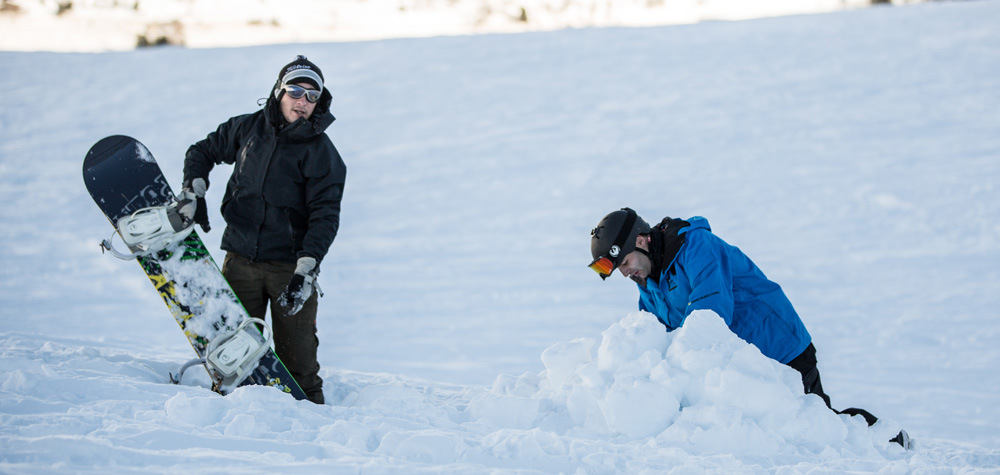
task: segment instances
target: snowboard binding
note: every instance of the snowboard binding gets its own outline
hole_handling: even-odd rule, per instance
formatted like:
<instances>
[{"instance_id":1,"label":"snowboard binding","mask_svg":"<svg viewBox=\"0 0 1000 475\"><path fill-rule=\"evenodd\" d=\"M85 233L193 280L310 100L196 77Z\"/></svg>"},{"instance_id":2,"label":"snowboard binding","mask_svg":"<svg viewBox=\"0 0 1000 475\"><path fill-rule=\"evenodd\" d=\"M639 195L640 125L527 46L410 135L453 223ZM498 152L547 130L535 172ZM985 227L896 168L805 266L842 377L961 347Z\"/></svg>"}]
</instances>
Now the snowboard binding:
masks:
<instances>
[{"instance_id":1,"label":"snowboard binding","mask_svg":"<svg viewBox=\"0 0 1000 475\"><path fill-rule=\"evenodd\" d=\"M212 373L218 375L221 379L217 385L220 392L225 394L234 389L256 368L261 357L270 347L273 335L271 330L262 319L250 317L244 320L235 331L215 337L208 346L206 352L206 365ZM247 328L252 323L259 324L263 330L264 337L262 342L259 334L253 327Z\"/></svg>"},{"instance_id":2,"label":"snowboard binding","mask_svg":"<svg viewBox=\"0 0 1000 475\"><path fill-rule=\"evenodd\" d=\"M117 258L127 260L156 253L176 245L185 239L193 231L194 221L185 220L178 212L175 205L149 207L139 210L118 220L115 231L110 238L101 242L102 250L108 250ZM128 253L120 251L114 247L113 242L115 234L119 235L129 249Z\"/></svg>"},{"instance_id":3,"label":"snowboard binding","mask_svg":"<svg viewBox=\"0 0 1000 475\"><path fill-rule=\"evenodd\" d=\"M187 369L198 364L204 364L212 375L215 382L213 390L226 395L242 383L258 365L260 359L269 348L273 338L272 331L261 318L246 318L236 330L216 336L206 348L205 357L191 360L182 365L176 376L170 374L170 381L175 384L179 384L184 373ZM260 334L252 328L251 324L259 324L263 331L263 342Z\"/></svg>"}]
</instances>

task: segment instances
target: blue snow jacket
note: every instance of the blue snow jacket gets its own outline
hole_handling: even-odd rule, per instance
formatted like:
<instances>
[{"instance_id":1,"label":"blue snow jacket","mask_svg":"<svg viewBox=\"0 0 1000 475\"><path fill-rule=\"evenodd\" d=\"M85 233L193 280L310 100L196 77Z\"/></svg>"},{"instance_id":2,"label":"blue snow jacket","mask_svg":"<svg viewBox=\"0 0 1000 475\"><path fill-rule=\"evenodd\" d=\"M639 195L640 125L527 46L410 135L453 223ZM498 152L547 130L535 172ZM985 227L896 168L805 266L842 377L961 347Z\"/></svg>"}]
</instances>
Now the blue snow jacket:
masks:
<instances>
[{"instance_id":1,"label":"blue snow jacket","mask_svg":"<svg viewBox=\"0 0 1000 475\"><path fill-rule=\"evenodd\" d=\"M712 310L724 319L731 330L742 339L756 346L765 355L784 364L801 354L812 340L803 323L779 285L769 280L762 272L743 252L711 233L708 221L701 216L686 220L691 224L677 233L684 234L685 241L670 264L664 267L657 282L647 278L645 287L639 284L639 309L653 313L671 331L681 326L692 311L700 309Z\"/></svg>"}]
</instances>

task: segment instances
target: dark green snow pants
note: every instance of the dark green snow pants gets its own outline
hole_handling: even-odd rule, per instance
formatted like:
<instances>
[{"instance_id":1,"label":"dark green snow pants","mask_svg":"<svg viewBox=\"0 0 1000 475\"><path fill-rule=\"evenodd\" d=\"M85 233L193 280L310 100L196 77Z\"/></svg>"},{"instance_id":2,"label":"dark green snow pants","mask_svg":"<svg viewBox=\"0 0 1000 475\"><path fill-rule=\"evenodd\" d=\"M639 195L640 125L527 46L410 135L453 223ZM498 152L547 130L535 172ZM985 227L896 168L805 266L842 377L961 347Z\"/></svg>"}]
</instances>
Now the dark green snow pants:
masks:
<instances>
[{"instance_id":1,"label":"dark green snow pants","mask_svg":"<svg viewBox=\"0 0 1000 475\"><path fill-rule=\"evenodd\" d=\"M275 351L311 401L318 404L325 403L322 388L323 381L318 374L320 368L317 358L318 340L316 332L317 296L315 291L297 315L288 316L282 307L277 304L277 299L288 283L294 272L295 263L275 262L252 262L232 252L227 252L223 265L222 272L250 315L263 320L269 306L272 317L270 323L274 336Z\"/></svg>"}]
</instances>

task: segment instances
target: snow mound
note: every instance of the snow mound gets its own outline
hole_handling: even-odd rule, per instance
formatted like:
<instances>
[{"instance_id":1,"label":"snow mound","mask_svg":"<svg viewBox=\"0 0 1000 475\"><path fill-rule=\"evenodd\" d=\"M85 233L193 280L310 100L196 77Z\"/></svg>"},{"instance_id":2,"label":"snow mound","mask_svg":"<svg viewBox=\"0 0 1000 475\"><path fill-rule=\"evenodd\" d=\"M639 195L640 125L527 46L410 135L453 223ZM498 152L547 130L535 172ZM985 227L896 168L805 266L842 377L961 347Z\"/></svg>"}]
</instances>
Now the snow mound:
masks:
<instances>
[{"instance_id":1,"label":"snow mound","mask_svg":"<svg viewBox=\"0 0 1000 475\"><path fill-rule=\"evenodd\" d=\"M521 376L500 375L494 383L491 391L472 400L469 411L472 416L488 419L500 427L525 428L535 427L562 435L591 439L611 437L620 442L648 440L700 454L752 454L759 456L801 451L821 453L827 450L872 455L891 450L888 441L900 428L894 423L883 420L871 429L859 418L842 417L829 410L818 396L804 394L799 373L762 355L757 348L738 338L713 311L698 311L689 316L683 327L669 334L650 312L633 312L603 332L600 343L589 337L551 345L541 356L545 371Z\"/></svg>"},{"instance_id":2,"label":"snow mound","mask_svg":"<svg viewBox=\"0 0 1000 475\"><path fill-rule=\"evenodd\" d=\"M326 374L327 406L297 401L272 388L248 385L223 398L207 389L207 375L180 385L166 384L166 375L176 364L115 344L19 335L0 338L0 414L5 422L0 439L6 450L1 472L34 467L69 467L79 472L97 471L111 464L127 472L193 458L208 471L271 472L294 466L305 472L322 472L332 466L379 472L485 473L495 471L534 473L640 473L667 466L679 471L725 473L791 470L819 466L835 472L870 471L873 466L892 473L939 467L995 466L996 453L953 446L907 452L887 441L898 427L884 421L869 429L862 420L833 414L818 397L802 395L796 373L770 360L728 332L720 318L710 313L693 314L683 328L668 335L650 314L634 312L604 331L601 340L583 338L550 346L542 355L546 369L536 374L499 377L492 388L458 386L388 374L368 374L342 370Z\"/></svg>"}]
</instances>

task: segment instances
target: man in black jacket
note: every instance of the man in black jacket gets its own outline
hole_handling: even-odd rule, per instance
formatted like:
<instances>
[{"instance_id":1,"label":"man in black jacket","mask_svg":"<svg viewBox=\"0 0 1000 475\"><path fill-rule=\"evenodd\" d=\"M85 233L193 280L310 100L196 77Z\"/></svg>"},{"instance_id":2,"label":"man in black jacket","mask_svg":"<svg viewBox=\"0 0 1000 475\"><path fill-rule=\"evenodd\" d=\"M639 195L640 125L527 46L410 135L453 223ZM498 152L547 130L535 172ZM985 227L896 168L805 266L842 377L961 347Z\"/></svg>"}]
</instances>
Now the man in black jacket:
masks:
<instances>
[{"instance_id":1,"label":"man in black jacket","mask_svg":"<svg viewBox=\"0 0 1000 475\"><path fill-rule=\"evenodd\" d=\"M227 224L220 245L227 252L223 266L223 273L251 316L263 319L270 305L276 352L312 402L324 403L317 353L318 341L316 334L317 299L313 291L320 264L337 234L346 167L325 130L335 120L330 111L332 95L325 87L322 71L304 56L299 56L281 70L263 108L253 113L233 117L188 149L184 165L184 186L179 198L180 212L209 231L204 197L209 185L209 173L216 164L235 164L221 204L221 213Z\"/></svg>"}]
</instances>

